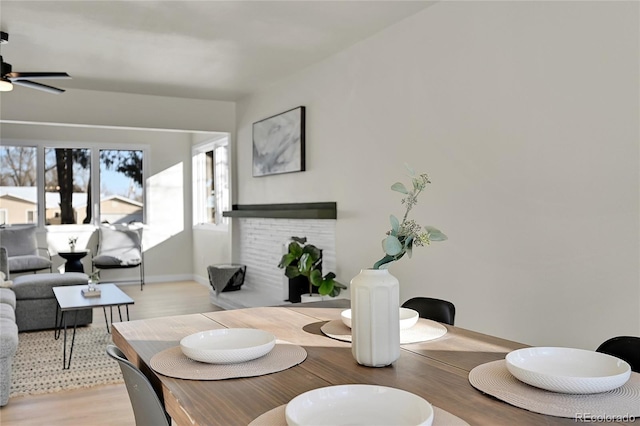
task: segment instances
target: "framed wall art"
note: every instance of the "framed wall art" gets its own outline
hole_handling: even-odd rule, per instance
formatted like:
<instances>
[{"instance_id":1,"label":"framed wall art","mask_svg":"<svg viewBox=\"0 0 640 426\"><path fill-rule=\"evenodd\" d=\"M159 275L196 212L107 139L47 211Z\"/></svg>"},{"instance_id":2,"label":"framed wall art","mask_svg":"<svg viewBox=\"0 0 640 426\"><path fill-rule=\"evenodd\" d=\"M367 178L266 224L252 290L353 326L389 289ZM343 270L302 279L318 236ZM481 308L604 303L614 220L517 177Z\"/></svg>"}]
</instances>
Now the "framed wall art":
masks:
<instances>
[{"instance_id":1,"label":"framed wall art","mask_svg":"<svg viewBox=\"0 0 640 426\"><path fill-rule=\"evenodd\" d=\"M285 173L305 171L305 107L301 106L262 120L253 124L253 176L257 177Z\"/></svg>"}]
</instances>

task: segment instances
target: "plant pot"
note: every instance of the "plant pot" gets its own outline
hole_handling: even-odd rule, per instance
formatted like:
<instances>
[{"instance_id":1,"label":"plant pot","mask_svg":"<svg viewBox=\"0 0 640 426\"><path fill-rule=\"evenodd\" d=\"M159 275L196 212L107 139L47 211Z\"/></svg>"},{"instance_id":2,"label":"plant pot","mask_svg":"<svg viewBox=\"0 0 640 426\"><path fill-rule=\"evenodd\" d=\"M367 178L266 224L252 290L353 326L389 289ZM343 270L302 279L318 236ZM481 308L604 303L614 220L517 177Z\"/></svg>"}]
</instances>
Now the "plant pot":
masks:
<instances>
[{"instance_id":1,"label":"plant pot","mask_svg":"<svg viewBox=\"0 0 640 426\"><path fill-rule=\"evenodd\" d=\"M372 367L381 367L389 365L398 359L400 354L399 297L399 281L385 269L364 269L355 277L351 280L352 340L352 353L355 359L359 364Z\"/></svg>"},{"instance_id":2,"label":"plant pot","mask_svg":"<svg viewBox=\"0 0 640 426\"><path fill-rule=\"evenodd\" d=\"M288 301L292 303L301 303L301 295L308 294L309 290L309 282L307 278L303 276L297 276L297 277L289 279L289 294ZM317 288L313 287L313 294L317 293Z\"/></svg>"},{"instance_id":3,"label":"plant pot","mask_svg":"<svg viewBox=\"0 0 640 426\"><path fill-rule=\"evenodd\" d=\"M328 296L324 296L317 294L304 294L300 296L301 300L302 303L313 302L317 302L325 300L328 300Z\"/></svg>"}]
</instances>

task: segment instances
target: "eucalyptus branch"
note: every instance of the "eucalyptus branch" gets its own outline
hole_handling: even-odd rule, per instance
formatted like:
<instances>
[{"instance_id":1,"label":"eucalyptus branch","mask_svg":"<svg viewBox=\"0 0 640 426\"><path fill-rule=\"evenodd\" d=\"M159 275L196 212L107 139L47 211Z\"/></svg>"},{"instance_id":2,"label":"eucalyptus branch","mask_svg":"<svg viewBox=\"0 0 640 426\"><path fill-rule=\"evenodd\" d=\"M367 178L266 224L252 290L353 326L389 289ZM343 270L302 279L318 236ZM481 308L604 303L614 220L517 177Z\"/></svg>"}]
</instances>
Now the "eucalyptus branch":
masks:
<instances>
[{"instance_id":1,"label":"eucalyptus branch","mask_svg":"<svg viewBox=\"0 0 640 426\"><path fill-rule=\"evenodd\" d=\"M382 246L385 253L385 256L376 262L372 268L379 269L388 267L391 262L398 260L406 254L411 258L413 246L418 246L429 245L431 241L443 241L447 239L447 236L436 228L428 226L422 232L422 227L413 220L408 219L409 213L418 201L419 194L425 189L427 184L431 183L427 174L416 175L412 168L406 166L410 176L412 185L410 190L403 184L399 182L394 183L391 187L392 190L407 195L401 200L401 204L405 205L405 211L401 222L394 215L390 215L391 230L387 232L387 236L382 242Z\"/></svg>"}]
</instances>

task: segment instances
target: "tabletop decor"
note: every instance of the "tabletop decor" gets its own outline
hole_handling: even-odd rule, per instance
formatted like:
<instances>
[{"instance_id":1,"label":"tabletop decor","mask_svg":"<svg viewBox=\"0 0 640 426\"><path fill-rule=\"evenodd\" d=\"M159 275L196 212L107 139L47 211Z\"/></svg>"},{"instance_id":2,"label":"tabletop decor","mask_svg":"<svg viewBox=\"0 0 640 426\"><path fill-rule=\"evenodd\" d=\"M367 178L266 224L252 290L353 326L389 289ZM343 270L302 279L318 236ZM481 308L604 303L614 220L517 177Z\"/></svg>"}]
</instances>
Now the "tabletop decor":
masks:
<instances>
[{"instance_id":1,"label":"tabletop decor","mask_svg":"<svg viewBox=\"0 0 640 426\"><path fill-rule=\"evenodd\" d=\"M404 329L400 328L400 345L423 342L437 339L447 334L448 330L444 325L435 321L421 318L414 326ZM343 320L330 320L321 326L320 330L325 335L334 339L348 342L352 342L352 333L350 328L344 324Z\"/></svg>"},{"instance_id":2,"label":"tabletop decor","mask_svg":"<svg viewBox=\"0 0 640 426\"><path fill-rule=\"evenodd\" d=\"M263 426L267 425L272 426L288 426L286 419L286 405L281 405L261 415L249 423L249 426ZM433 406L434 416L432 426L469 426L469 424L462 419L436 406Z\"/></svg>"},{"instance_id":3,"label":"tabletop decor","mask_svg":"<svg viewBox=\"0 0 640 426\"><path fill-rule=\"evenodd\" d=\"M400 389L386 386L363 384L346 384L329 386L313 389L295 397L286 405L285 414L287 424L291 426L320 425L401 425L432 426L434 414L433 407L428 401L416 394Z\"/></svg>"},{"instance_id":4,"label":"tabletop decor","mask_svg":"<svg viewBox=\"0 0 640 426\"><path fill-rule=\"evenodd\" d=\"M468 380L472 386L482 392L515 406L537 413L560 417L570 418L584 422L594 422L598 419L608 422L621 421L626 421L640 417L640 373L632 373L630 379L622 386L607 392L592 394L573 394L553 392L525 384L512 375L508 370L504 359L482 364L472 369L469 374Z\"/></svg>"},{"instance_id":5,"label":"tabletop decor","mask_svg":"<svg viewBox=\"0 0 640 426\"><path fill-rule=\"evenodd\" d=\"M373 265L373 269L363 269L351 282L352 328L352 353L358 363L366 366L381 367L393 363L399 356L400 335L399 330L399 282L387 269L391 263L400 259L406 254L411 258L413 247L428 245L433 241L443 241L447 239L446 235L436 228L429 226L423 228L414 220L409 218L409 213L417 203L419 195L430 181L427 174L418 174L406 164L411 182L409 190L402 182L396 182L391 186L391 190L404 194L401 203L406 207L401 222L394 214L390 215L391 228L387 233L381 244L385 255Z\"/></svg>"},{"instance_id":6,"label":"tabletop decor","mask_svg":"<svg viewBox=\"0 0 640 426\"><path fill-rule=\"evenodd\" d=\"M303 362L307 356L306 350L300 346L278 340L272 350L262 357L248 361L228 364L215 364L199 362L191 359L184 355L180 346L171 347L154 355L150 361L151 368L157 373L174 378L196 380L220 380L234 378L261 376L285 370Z\"/></svg>"},{"instance_id":7,"label":"tabletop decor","mask_svg":"<svg viewBox=\"0 0 640 426\"><path fill-rule=\"evenodd\" d=\"M76 247L77 239L79 238L75 237L69 237L68 242L70 249L71 252L74 252Z\"/></svg>"}]
</instances>

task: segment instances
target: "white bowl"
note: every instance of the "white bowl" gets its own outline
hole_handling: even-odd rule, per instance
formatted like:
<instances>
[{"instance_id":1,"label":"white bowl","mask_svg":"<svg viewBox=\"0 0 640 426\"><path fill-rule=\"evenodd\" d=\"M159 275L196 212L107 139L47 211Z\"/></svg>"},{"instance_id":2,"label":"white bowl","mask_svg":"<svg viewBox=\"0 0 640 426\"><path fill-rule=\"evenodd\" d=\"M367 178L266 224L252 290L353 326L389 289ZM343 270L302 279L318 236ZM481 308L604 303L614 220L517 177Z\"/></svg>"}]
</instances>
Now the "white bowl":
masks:
<instances>
[{"instance_id":1,"label":"white bowl","mask_svg":"<svg viewBox=\"0 0 640 426\"><path fill-rule=\"evenodd\" d=\"M395 388L373 385L352 384L324 387L303 393L290 401L285 408L285 414L287 426L340 425L366 425L370 426L381 425L420 425L431 426L434 414L432 406L424 399L419 396L409 392Z\"/></svg>"},{"instance_id":2,"label":"white bowl","mask_svg":"<svg viewBox=\"0 0 640 426\"><path fill-rule=\"evenodd\" d=\"M400 329L407 329L415 325L419 319L419 315L417 311L411 309L405 308L400 308L399 311L400 325ZM351 328L351 309L348 309L341 312L341 318L343 322L347 327Z\"/></svg>"},{"instance_id":3,"label":"white bowl","mask_svg":"<svg viewBox=\"0 0 640 426\"><path fill-rule=\"evenodd\" d=\"M183 338L180 342L181 349L185 356L194 360L207 363L220 364L239 363L255 359L265 355L271 351L275 345L276 337L272 334L258 329L236 328L211 330L196 333Z\"/></svg>"},{"instance_id":4,"label":"white bowl","mask_svg":"<svg viewBox=\"0 0 640 426\"><path fill-rule=\"evenodd\" d=\"M506 355L506 364L510 373L522 382L543 389L561 393L586 394L605 392L622 386L630 377L631 369L628 363L615 357L601 353L582 349L555 347L533 347L513 351Z\"/></svg>"}]
</instances>

